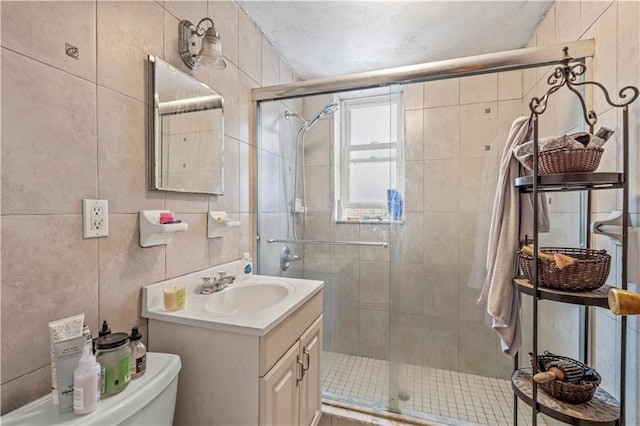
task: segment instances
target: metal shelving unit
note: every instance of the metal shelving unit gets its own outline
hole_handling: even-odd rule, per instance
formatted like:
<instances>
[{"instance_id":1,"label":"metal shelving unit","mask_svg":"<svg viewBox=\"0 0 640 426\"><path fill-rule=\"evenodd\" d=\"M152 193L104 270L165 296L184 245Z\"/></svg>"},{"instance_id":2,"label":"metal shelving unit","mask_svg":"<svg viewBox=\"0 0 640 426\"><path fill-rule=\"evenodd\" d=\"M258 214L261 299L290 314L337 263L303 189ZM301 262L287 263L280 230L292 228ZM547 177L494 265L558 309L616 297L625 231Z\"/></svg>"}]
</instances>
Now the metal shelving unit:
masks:
<instances>
[{"instance_id":1,"label":"metal shelving unit","mask_svg":"<svg viewBox=\"0 0 640 426\"><path fill-rule=\"evenodd\" d=\"M533 175L516 178L514 184L521 193L531 193L535 199L542 192L586 191L587 197L586 221L591 222L591 192L595 190L622 189L623 198L623 219L621 288L627 290L628 221L629 201L629 125L628 108L639 96L638 88L630 86L621 89L618 94L620 103L613 102L606 88L601 83L586 81L580 82L578 78L586 73L586 66L570 57L565 46L564 57L547 81L549 88L543 96L532 98L529 104L534 143L533 164ZM538 124L539 116L545 112L549 96L564 87L573 92L579 99L585 121L589 127L589 131L592 135L598 118L596 112L588 109L582 95L578 89L579 86L589 86L600 89L610 107L621 109L623 117L622 147L623 169L621 173L570 173L551 175L538 175ZM532 368L519 368L517 354L514 361L514 372L512 376L512 387L514 391L514 425L517 426L517 400L521 399L532 407L532 425L537 426L537 414L540 412L565 423L579 426L586 425L625 425L625 387L627 332L627 318L623 316L621 320L621 354L620 402L599 387L592 401L577 405L565 403L538 391L537 383L530 378L538 372L535 362ZM610 286L587 292L569 292L540 287L538 280L538 203L533 202L533 264L532 283L523 277L514 278L514 287L523 294L534 296L532 314L533 327L532 350L534 355L538 353L538 300L550 300L556 302L608 308L607 296ZM589 313L586 309L583 327L587 331L589 327ZM590 234L587 226L587 248L590 244ZM585 332L585 348L589 347L588 336ZM583 362L588 363L588 351Z\"/></svg>"}]
</instances>

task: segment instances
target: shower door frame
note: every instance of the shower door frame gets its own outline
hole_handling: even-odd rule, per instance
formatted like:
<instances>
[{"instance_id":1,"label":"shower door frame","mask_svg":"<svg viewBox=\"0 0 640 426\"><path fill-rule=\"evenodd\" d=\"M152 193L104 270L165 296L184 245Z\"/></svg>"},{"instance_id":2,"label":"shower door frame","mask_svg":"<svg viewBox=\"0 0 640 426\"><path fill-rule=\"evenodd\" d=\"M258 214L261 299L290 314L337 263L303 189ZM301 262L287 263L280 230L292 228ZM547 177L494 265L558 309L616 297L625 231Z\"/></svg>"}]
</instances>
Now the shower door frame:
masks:
<instances>
[{"instance_id":1,"label":"shower door frame","mask_svg":"<svg viewBox=\"0 0 640 426\"><path fill-rule=\"evenodd\" d=\"M532 47L432 62L408 66L301 81L293 83L251 89L252 101L256 102L295 98L304 96L325 94L379 87L395 84L406 84L451 78L471 76L488 73L536 67L555 64L564 59L563 50L566 46L574 59L593 57L595 50L595 39L586 39L540 47Z\"/></svg>"}]
</instances>

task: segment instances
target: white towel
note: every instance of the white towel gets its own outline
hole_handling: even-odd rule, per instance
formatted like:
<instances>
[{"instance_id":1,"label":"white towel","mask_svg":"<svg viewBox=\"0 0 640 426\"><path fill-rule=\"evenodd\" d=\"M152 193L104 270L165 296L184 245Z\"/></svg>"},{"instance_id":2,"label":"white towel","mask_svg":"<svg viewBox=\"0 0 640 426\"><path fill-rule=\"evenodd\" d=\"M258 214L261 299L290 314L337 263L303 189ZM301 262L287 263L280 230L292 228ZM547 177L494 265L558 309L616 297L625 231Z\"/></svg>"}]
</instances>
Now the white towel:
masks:
<instances>
[{"instance_id":1,"label":"white towel","mask_svg":"<svg viewBox=\"0 0 640 426\"><path fill-rule=\"evenodd\" d=\"M480 297L481 302L487 303L487 311L493 319L492 327L502 341L502 351L513 357L520 348L522 340L519 315L520 305L520 297L513 285L513 280L519 245L520 229L532 215L532 202L524 202L521 207L519 190L514 186L514 179L519 176L519 163L513 155L514 148L527 140L530 130L528 117L519 117L513 122L502 154L489 234L487 258L487 267L488 273ZM539 200L539 232L548 232L548 214L544 200ZM529 200L531 196L525 195Z\"/></svg>"}]
</instances>

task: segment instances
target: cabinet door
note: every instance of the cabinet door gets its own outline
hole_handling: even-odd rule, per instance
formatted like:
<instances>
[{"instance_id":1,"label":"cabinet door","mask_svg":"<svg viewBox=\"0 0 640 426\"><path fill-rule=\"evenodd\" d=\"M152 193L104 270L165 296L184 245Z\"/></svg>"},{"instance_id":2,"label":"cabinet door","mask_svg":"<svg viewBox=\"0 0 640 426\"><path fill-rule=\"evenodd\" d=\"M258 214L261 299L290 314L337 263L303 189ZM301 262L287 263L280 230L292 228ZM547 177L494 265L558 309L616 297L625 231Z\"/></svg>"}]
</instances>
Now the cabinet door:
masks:
<instances>
[{"instance_id":1,"label":"cabinet door","mask_svg":"<svg viewBox=\"0 0 640 426\"><path fill-rule=\"evenodd\" d=\"M320 315L316 321L307 329L300 339L300 356L303 362L303 379L300 383L300 426L317 425L320 419L322 413L321 396L321 366L322 344L322 315Z\"/></svg>"},{"instance_id":2,"label":"cabinet door","mask_svg":"<svg viewBox=\"0 0 640 426\"><path fill-rule=\"evenodd\" d=\"M298 366L298 355L300 351L300 345L297 341L287 352L271 369L260 381L260 425L269 426L281 426L298 425L299 417L298 386L298 376L301 369Z\"/></svg>"}]
</instances>

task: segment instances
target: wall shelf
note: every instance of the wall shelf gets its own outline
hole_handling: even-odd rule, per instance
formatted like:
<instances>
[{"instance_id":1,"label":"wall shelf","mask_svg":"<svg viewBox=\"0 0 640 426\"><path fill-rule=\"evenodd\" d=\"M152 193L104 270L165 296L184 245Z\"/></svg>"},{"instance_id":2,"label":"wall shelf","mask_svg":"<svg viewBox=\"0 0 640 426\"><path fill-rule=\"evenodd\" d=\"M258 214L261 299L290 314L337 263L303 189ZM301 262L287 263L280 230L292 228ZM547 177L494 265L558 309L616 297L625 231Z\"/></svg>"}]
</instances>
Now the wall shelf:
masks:
<instances>
[{"instance_id":1,"label":"wall shelf","mask_svg":"<svg viewBox=\"0 0 640 426\"><path fill-rule=\"evenodd\" d=\"M223 237L226 232L229 228L240 227L241 223L240 221L234 221L229 218L228 214L224 211L208 211L208 238L218 238Z\"/></svg>"},{"instance_id":2,"label":"wall shelf","mask_svg":"<svg viewBox=\"0 0 640 426\"><path fill-rule=\"evenodd\" d=\"M184 223L162 224L159 222L160 218L160 213L170 213L165 210L143 210L139 212L140 232L140 238L139 242L140 246L144 248L159 245L165 245L170 243L175 233L188 230L188 224Z\"/></svg>"}]
</instances>

